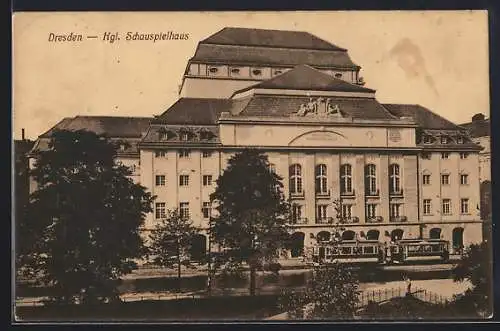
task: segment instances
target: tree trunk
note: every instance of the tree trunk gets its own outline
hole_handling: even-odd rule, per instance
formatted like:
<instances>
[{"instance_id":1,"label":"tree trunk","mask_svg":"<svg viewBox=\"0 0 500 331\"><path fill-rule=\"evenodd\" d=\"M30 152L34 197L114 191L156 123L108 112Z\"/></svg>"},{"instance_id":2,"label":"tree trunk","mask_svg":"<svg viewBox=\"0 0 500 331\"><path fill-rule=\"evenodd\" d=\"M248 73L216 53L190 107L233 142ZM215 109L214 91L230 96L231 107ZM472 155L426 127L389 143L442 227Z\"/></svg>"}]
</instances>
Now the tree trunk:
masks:
<instances>
[{"instance_id":1,"label":"tree trunk","mask_svg":"<svg viewBox=\"0 0 500 331\"><path fill-rule=\"evenodd\" d=\"M254 263L251 263L250 268L250 294L251 296L255 296L256 288L256 268Z\"/></svg>"},{"instance_id":2,"label":"tree trunk","mask_svg":"<svg viewBox=\"0 0 500 331\"><path fill-rule=\"evenodd\" d=\"M178 243L177 250L178 267L177 280L178 292L181 292L181 264L180 247L180 243Z\"/></svg>"}]
</instances>

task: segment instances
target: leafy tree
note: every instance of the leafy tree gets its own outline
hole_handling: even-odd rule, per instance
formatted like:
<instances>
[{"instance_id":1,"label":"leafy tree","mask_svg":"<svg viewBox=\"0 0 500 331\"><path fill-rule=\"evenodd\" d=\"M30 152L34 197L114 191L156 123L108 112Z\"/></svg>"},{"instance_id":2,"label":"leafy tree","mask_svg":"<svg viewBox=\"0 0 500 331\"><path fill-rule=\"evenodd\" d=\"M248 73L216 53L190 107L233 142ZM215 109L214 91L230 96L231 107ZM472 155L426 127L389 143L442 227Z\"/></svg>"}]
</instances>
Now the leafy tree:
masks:
<instances>
[{"instance_id":1,"label":"leafy tree","mask_svg":"<svg viewBox=\"0 0 500 331\"><path fill-rule=\"evenodd\" d=\"M466 291L463 295L457 296L455 302L456 308L464 311L471 312L483 317L490 315L492 312L492 276L492 256L491 247L487 241L480 244L473 244L468 247L462 257L453 271L453 277L455 282L469 281L472 287Z\"/></svg>"},{"instance_id":2,"label":"leafy tree","mask_svg":"<svg viewBox=\"0 0 500 331\"><path fill-rule=\"evenodd\" d=\"M250 267L250 294L254 296L256 285L256 270L265 262L273 262L277 259L280 249L285 247L289 236L289 205L285 200L282 190L283 186L281 182L282 178L272 171L266 155L256 150L248 149L236 154L229 160L227 168L217 181L217 188L210 198L214 202L217 215L212 223L211 232L214 242L223 249L216 262L217 266L232 266L240 269L244 262Z\"/></svg>"},{"instance_id":3,"label":"leafy tree","mask_svg":"<svg viewBox=\"0 0 500 331\"><path fill-rule=\"evenodd\" d=\"M167 216L159 223L155 227L150 236L151 241L150 252L153 256L155 264L169 268L177 268L178 289L180 292L181 286L181 266L193 267L192 252L193 241L195 236L199 234L199 230L194 226L191 220L180 215L177 209L167 212Z\"/></svg>"},{"instance_id":4,"label":"leafy tree","mask_svg":"<svg viewBox=\"0 0 500 331\"><path fill-rule=\"evenodd\" d=\"M105 137L84 130L75 132L65 131L58 131L53 134L47 150L38 151L35 156L35 168L30 172L38 184L38 189L31 194L26 218L22 220L17 238L20 243L18 248L31 275L36 275L43 284L51 287L51 303L88 303L101 301L120 300L115 287L121 275L131 272L136 266L133 259L141 258L145 252L140 230L146 215L151 209L153 198L143 187L134 183L128 176L132 173L129 169L115 161L117 146Z\"/></svg>"},{"instance_id":5,"label":"leafy tree","mask_svg":"<svg viewBox=\"0 0 500 331\"><path fill-rule=\"evenodd\" d=\"M279 304L281 309L288 312L291 319L352 319L355 315L359 299L359 282L357 276L347 265L336 262L318 266L313 269L313 276L307 283L305 290L301 291L284 291L280 297Z\"/></svg>"}]
</instances>

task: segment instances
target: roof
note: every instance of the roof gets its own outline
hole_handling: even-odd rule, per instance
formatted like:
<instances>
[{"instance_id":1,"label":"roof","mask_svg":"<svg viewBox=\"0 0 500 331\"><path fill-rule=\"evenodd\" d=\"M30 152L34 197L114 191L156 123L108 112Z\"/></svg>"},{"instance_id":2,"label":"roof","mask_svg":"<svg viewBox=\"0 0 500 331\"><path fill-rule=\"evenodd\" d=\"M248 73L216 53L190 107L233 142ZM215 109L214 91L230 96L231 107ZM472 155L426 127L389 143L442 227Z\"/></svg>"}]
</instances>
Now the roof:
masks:
<instances>
[{"instance_id":1,"label":"roof","mask_svg":"<svg viewBox=\"0 0 500 331\"><path fill-rule=\"evenodd\" d=\"M301 64L308 64L312 66L323 67L345 68L354 69L358 67L350 58L347 52L343 51L324 51L301 49L296 49L276 48L252 46L217 45L209 44L199 44L195 54L190 61L210 63L221 63L237 65L257 65L293 66Z\"/></svg>"},{"instance_id":2,"label":"roof","mask_svg":"<svg viewBox=\"0 0 500 331\"><path fill-rule=\"evenodd\" d=\"M485 119L481 120L475 120L471 122L462 124L459 126L469 131L470 135L475 138L480 137L490 136L490 120L488 119Z\"/></svg>"},{"instance_id":3,"label":"roof","mask_svg":"<svg viewBox=\"0 0 500 331\"><path fill-rule=\"evenodd\" d=\"M238 91L235 94L242 91L259 88L262 89L284 89L299 90L322 91L357 92L368 93L374 93L374 90L357 85L349 83L341 79L336 78L320 71L307 65L299 65L291 70L267 80Z\"/></svg>"},{"instance_id":4,"label":"roof","mask_svg":"<svg viewBox=\"0 0 500 331\"><path fill-rule=\"evenodd\" d=\"M153 117L125 117L103 116L78 116L71 118L65 118L62 120L49 130L39 137L48 138L56 130L66 130L71 131L86 130L91 131L97 134L104 134L110 137L136 138L140 138L143 132L147 131L149 124Z\"/></svg>"},{"instance_id":5,"label":"roof","mask_svg":"<svg viewBox=\"0 0 500 331\"><path fill-rule=\"evenodd\" d=\"M200 42L204 44L235 45L258 46L303 49L310 49L331 50L344 51L346 50L331 43L321 39L307 32L297 31L272 30L264 29L242 28L232 27L226 27Z\"/></svg>"},{"instance_id":6,"label":"roof","mask_svg":"<svg viewBox=\"0 0 500 331\"><path fill-rule=\"evenodd\" d=\"M387 109L394 115L398 117L411 117L421 128L428 129L454 130L458 130L461 128L456 125L448 120L440 116L428 109L424 107L419 105L403 104L382 104Z\"/></svg>"},{"instance_id":7,"label":"roof","mask_svg":"<svg viewBox=\"0 0 500 331\"><path fill-rule=\"evenodd\" d=\"M299 110L301 105L306 104L311 100L308 96L299 97L268 95L256 95L249 99L239 115L244 116L264 116L287 117L295 113ZM349 117L355 119L380 120L393 120L396 118L390 113L374 98L328 97L332 102L339 106L340 111L343 116Z\"/></svg>"},{"instance_id":8,"label":"roof","mask_svg":"<svg viewBox=\"0 0 500 331\"><path fill-rule=\"evenodd\" d=\"M221 112L230 110L232 106L232 100L226 99L198 98L181 98L153 121L156 123L179 124L204 125L215 125Z\"/></svg>"}]
</instances>

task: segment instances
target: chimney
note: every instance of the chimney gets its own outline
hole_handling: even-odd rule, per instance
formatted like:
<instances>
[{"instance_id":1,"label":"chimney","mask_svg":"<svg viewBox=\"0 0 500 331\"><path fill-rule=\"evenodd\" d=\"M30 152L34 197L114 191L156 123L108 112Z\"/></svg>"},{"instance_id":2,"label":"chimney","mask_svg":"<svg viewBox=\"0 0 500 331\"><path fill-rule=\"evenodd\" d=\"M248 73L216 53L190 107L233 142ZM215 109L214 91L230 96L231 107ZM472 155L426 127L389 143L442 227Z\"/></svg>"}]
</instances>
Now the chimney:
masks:
<instances>
[{"instance_id":1,"label":"chimney","mask_svg":"<svg viewBox=\"0 0 500 331\"><path fill-rule=\"evenodd\" d=\"M472 122L481 121L483 121L485 119L485 115L481 113L479 113L474 115L473 114L472 121Z\"/></svg>"},{"instance_id":2,"label":"chimney","mask_svg":"<svg viewBox=\"0 0 500 331\"><path fill-rule=\"evenodd\" d=\"M25 130L26 129L22 128L22 141L26 140L25 139Z\"/></svg>"}]
</instances>

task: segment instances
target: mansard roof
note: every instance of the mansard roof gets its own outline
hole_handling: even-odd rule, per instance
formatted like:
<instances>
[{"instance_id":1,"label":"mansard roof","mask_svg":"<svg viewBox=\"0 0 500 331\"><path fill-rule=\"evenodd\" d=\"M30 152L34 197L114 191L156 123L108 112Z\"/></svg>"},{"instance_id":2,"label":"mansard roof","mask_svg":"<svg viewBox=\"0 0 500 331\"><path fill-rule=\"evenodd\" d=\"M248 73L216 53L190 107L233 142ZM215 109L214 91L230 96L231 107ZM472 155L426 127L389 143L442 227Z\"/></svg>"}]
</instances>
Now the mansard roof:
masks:
<instances>
[{"instance_id":1,"label":"mansard roof","mask_svg":"<svg viewBox=\"0 0 500 331\"><path fill-rule=\"evenodd\" d=\"M374 90L357 85L349 83L341 79L336 78L331 75L327 74L308 65L299 65L292 69L271 79L261 82L236 92L232 95L235 95L244 91L254 89L282 89L312 91L324 91L347 92L374 93Z\"/></svg>"},{"instance_id":2,"label":"mansard roof","mask_svg":"<svg viewBox=\"0 0 500 331\"><path fill-rule=\"evenodd\" d=\"M228 99L200 98L181 98L159 116L155 117L153 123L178 124L203 125L215 125L221 113L221 112L228 111L232 108L233 101Z\"/></svg>"},{"instance_id":3,"label":"mansard roof","mask_svg":"<svg viewBox=\"0 0 500 331\"><path fill-rule=\"evenodd\" d=\"M437 130L464 130L458 126L450 121L440 116L428 109L420 105L410 104L382 104L387 109L394 115L398 117L411 117L420 127L424 129Z\"/></svg>"},{"instance_id":4,"label":"mansard roof","mask_svg":"<svg viewBox=\"0 0 500 331\"><path fill-rule=\"evenodd\" d=\"M140 138L142 134L146 131L153 117L126 117L104 116L75 116L77 117L63 119L49 130L40 136L40 138L49 138L55 130L64 130L73 131L84 130L91 131L97 134L104 134L109 137L120 138Z\"/></svg>"},{"instance_id":5,"label":"mansard roof","mask_svg":"<svg viewBox=\"0 0 500 331\"><path fill-rule=\"evenodd\" d=\"M202 41L199 44L237 45L246 46L254 46L303 49L314 50L312 49L323 50L347 51L346 50L331 43L321 39L307 32L261 29L230 27L226 27Z\"/></svg>"}]
</instances>

